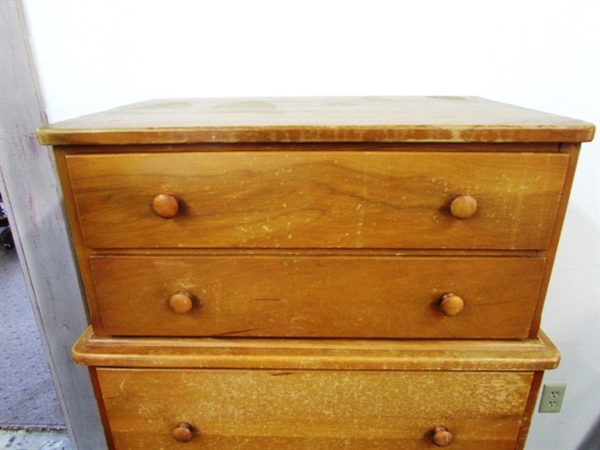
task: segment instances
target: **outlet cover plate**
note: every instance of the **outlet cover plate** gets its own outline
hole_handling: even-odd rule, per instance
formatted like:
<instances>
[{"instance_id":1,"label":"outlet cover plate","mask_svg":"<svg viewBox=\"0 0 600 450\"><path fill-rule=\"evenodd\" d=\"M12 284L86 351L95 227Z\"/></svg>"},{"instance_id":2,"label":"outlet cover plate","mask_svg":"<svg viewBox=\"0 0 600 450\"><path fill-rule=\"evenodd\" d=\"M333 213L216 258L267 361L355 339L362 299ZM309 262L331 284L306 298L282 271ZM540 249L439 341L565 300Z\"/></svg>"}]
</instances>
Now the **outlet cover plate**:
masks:
<instances>
[{"instance_id":1,"label":"outlet cover plate","mask_svg":"<svg viewBox=\"0 0 600 450\"><path fill-rule=\"evenodd\" d=\"M552 384L545 384L543 388L539 409L539 413L555 413L560 412L564 397L566 388L566 384L562 383L554 383Z\"/></svg>"}]
</instances>

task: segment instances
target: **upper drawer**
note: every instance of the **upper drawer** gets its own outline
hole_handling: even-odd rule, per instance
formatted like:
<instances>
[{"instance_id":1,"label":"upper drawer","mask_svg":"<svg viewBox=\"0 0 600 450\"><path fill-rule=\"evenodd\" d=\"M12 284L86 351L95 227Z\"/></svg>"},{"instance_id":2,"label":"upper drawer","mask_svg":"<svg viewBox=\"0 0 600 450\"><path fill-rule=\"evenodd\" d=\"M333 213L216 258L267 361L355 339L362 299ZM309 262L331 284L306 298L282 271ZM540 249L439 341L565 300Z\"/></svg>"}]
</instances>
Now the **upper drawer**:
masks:
<instances>
[{"instance_id":1,"label":"upper drawer","mask_svg":"<svg viewBox=\"0 0 600 450\"><path fill-rule=\"evenodd\" d=\"M562 154L371 152L270 152L232 152L78 155L67 155L67 164L83 236L87 245L96 248L210 247L283 248L368 248L543 249L549 245L569 156ZM469 195L477 201L477 210L470 218L460 219L452 216L450 204L459 195ZM154 199L162 193L176 198L177 212L173 218L159 217L153 209Z\"/></svg>"}]
</instances>

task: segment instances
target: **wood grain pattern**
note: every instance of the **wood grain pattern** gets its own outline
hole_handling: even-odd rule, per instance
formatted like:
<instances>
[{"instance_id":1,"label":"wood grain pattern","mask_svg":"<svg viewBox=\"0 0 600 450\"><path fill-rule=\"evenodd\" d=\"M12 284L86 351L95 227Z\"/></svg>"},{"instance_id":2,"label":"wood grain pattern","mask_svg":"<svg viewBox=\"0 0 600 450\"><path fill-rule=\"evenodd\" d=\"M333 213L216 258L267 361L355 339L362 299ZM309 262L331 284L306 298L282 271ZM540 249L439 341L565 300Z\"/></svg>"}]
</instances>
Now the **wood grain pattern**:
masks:
<instances>
[{"instance_id":1,"label":"wood grain pattern","mask_svg":"<svg viewBox=\"0 0 600 450\"><path fill-rule=\"evenodd\" d=\"M224 99L180 99L149 101L54 124L38 130L38 138L43 144L52 145L78 144L162 144L206 142L469 142L579 142L592 140L595 126L585 122L474 97L367 97L307 98Z\"/></svg>"},{"instance_id":2,"label":"wood grain pattern","mask_svg":"<svg viewBox=\"0 0 600 450\"><path fill-rule=\"evenodd\" d=\"M235 247L240 248L370 248L545 249L549 244L569 156L561 154L523 154L363 152L330 152L324 147L322 152L289 152L68 155L67 164L83 235L88 246L99 248ZM158 218L150 206L157 194L173 194L181 203L180 213L172 219ZM460 220L453 217L449 209L452 199L459 194L473 195L480 206L474 217Z\"/></svg>"},{"instance_id":3,"label":"wood grain pattern","mask_svg":"<svg viewBox=\"0 0 600 450\"><path fill-rule=\"evenodd\" d=\"M164 256L150 257L91 257L96 296L105 332L112 335L310 337L398 338L526 338L532 321L545 264L542 258L452 258L281 256ZM461 295L467 305L460 315L448 317L438 307L439 297L450 292ZM194 308L186 314L175 314L169 306L169 298L180 291L187 291L195 297Z\"/></svg>"},{"instance_id":4,"label":"wood grain pattern","mask_svg":"<svg viewBox=\"0 0 600 450\"><path fill-rule=\"evenodd\" d=\"M228 449L240 447L255 449L274 448L297 449L380 449L431 449L431 429L442 423L454 432L456 447L470 449L493 448L514 448L533 373L448 372L391 372L383 374L375 372L290 371L144 370L98 369L98 377L116 448L120 450L156 448L171 448L175 443L171 434L179 422L186 421L194 425L196 435L185 448Z\"/></svg>"},{"instance_id":5,"label":"wood grain pattern","mask_svg":"<svg viewBox=\"0 0 600 450\"><path fill-rule=\"evenodd\" d=\"M405 98L207 99L148 102L40 128L39 141L54 146L93 327L88 329L72 349L75 361L89 365L109 444L115 449L177 448L185 441L186 448L385 449L432 449L435 430L449 430L455 449L523 449L543 371L557 366L561 355L538 326L577 158L578 143L592 139L595 130L592 124L470 97ZM447 305L441 311L438 300L446 294Z\"/></svg>"},{"instance_id":6,"label":"wood grain pattern","mask_svg":"<svg viewBox=\"0 0 600 450\"><path fill-rule=\"evenodd\" d=\"M180 338L116 337L96 336L90 326L73 347L73 356L79 363L101 367L156 368L204 368L289 370L293 369L312 370L437 371L536 371L555 368L560 360L560 355L553 343L541 332L539 338L524 340L402 340L320 339L197 338Z\"/></svg>"},{"instance_id":7,"label":"wood grain pattern","mask_svg":"<svg viewBox=\"0 0 600 450\"><path fill-rule=\"evenodd\" d=\"M59 154L99 154L122 153L165 153L198 152L205 153L216 152L255 152L300 151L322 151L325 144L329 151L361 151L380 152L387 151L420 152L424 151L433 152L461 152L474 153L478 152L495 153L559 153L562 145L556 142L508 143L500 143L476 142L472 143L450 142L311 142L294 143L274 142L240 142L230 143L150 144L100 145L96 144L84 145L62 145L54 146L53 150Z\"/></svg>"}]
</instances>

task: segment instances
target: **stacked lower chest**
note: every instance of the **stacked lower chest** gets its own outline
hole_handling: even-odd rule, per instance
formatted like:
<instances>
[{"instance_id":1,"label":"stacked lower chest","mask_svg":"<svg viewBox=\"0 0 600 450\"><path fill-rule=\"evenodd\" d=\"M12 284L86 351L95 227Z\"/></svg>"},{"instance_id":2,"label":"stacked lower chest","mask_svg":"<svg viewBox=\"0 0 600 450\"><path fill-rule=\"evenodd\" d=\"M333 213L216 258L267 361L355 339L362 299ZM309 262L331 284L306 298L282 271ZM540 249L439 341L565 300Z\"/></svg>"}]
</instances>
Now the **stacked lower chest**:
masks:
<instances>
[{"instance_id":1,"label":"stacked lower chest","mask_svg":"<svg viewBox=\"0 0 600 450\"><path fill-rule=\"evenodd\" d=\"M431 449L441 447L469 449L514 449L523 447L543 370L555 367L559 358L557 350L543 334L537 339L514 342L463 340L367 340L271 339L266 342L251 338L180 338L98 337L89 329L74 347L75 359L89 366L104 417L109 447L119 449L167 448L225 449L243 446L254 449L274 448L297 449Z\"/></svg>"}]
</instances>

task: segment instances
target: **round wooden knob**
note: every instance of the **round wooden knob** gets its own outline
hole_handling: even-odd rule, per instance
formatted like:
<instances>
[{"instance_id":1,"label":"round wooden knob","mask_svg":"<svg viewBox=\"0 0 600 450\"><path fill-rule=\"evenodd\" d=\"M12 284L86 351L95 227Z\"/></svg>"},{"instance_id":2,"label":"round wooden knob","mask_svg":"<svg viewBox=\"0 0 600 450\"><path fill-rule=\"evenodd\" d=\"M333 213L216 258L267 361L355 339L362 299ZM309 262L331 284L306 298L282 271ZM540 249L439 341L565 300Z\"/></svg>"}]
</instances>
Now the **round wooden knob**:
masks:
<instances>
[{"instance_id":1,"label":"round wooden knob","mask_svg":"<svg viewBox=\"0 0 600 450\"><path fill-rule=\"evenodd\" d=\"M173 431L173 436L176 441L184 443L192 440L194 436L193 427L190 423L186 422L181 422Z\"/></svg>"},{"instance_id":2,"label":"round wooden knob","mask_svg":"<svg viewBox=\"0 0 600 450\"><path fill-rule=\"evenodd\" d=\"M179 203L178 199L174 196L169 194L159 194L153 199L152 207L155 213L159 216L163 218L172 218L176 216L179 210Z\"/></svg>"},{"instance_id":3,"label":"round wooden knob","mask_svg":"<svg viewBox=\"0 0 600 450\"><path fill-rule=\"evenodd\" d=\"M452 434L448 431L447 427L441 425L435 427L433 431L432 441L435 446L442 447L447 447L453 442L454 438Z\"/></svg>"},{"instance_id":4,"label":"round wooden knob","mask_svg":"<svg viewBox=\"0 0 600 450\"><path fill-rule=\"evenodd\" d=\"M439 308L445 315L450 316L454 316L460 314L463 310L465 305L464 300L460 297L451 293L448 293L439 298Z\"/></svg>"},{"instance_id":5,"label":"round wooden knob","mask_svg":"<svg viewBox=\"0 0 600 450\"><path fill-rule=\"evenodd\" d=\"M453 217L460 219L467 219L473 216L477 211L478 207L477 200L473 197L469 195L459 195L452 200L450 206L450 210Z\"/></svg>"},{"instance_id":6,"label":"round wooden knob","mask_svg":"<svg viewBox=\"0 0 600 450\"><path fill-rule=\"evenodd\" d=\"M170 307L175 313L179 314L183 314L187 313L191 311L193 307L193 297L190 293L181 291L175 294L170 297L168 302Z\"/></svg>"}]
</instances>

